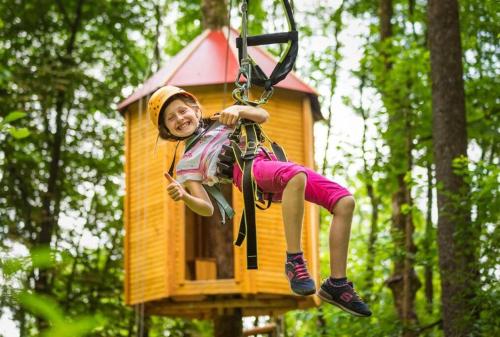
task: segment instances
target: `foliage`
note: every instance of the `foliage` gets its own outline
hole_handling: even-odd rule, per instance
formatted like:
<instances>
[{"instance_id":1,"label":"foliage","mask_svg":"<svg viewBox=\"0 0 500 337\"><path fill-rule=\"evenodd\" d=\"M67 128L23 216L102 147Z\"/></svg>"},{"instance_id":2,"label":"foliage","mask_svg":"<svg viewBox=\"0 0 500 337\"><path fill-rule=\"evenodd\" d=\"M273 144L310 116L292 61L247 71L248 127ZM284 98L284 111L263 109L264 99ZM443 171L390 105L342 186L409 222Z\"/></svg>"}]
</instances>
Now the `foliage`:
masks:
<instances>
[{"instance_id":1,"label":"foliage","mask_svg":"<svg viewBox=\"0 0 500 337\"><path fill-rule=\"evenodd\" d=\"M44 320L49 323L45 336L129 336L137 333L139 313L123 304L123 140L123 118L116 111L116 103L144 81L151 68L154 48L160 38L164 53L172 57L202 31L200 1L34 1L0 2L0 208L1 304L11 312L23 337L39 335L39 321ZM339 81L349 59L343 34L355 22L367 28L360 32L362 58L351 74L356 86L342 104L363 120L367 129L365 147L333 138L337 146L328 152L327 174L345 182L355 194L357 205L350 248L349 273L360 293L370 304L374 314L370 319L355 318L327 304L315 309L286 313L287 336L400 336L403 326L397 317L392 296L384 281L390 277L392 264L399 256L390 230L392 193L397 175L403 172L415 204L404 204L404 212L411 215L415 226L414 240L419 248L414 258L419 279L424 280L426 266L432 266L433 303L427 303L423 288L417 292L416 308L421 336L441 336L440 287L434 225L426 232L426 213L434 211L427 206L427 187L435 191L435 180L427 178L427 169L433 170L429 52L427 46L426 1L394 1L393 37L384 43L379 42L377 1L320 2L306 8L295 1L301 46L297 71L322 91L323 112L332 109L332 124L350 128L335 116L336 89L347 84ZM481 283L477 289L477 303L481 313L476 328L484 335L498 335L500 290L498 280L500 181L498 135L498 41L500 26L494 0L460 2L469 144L469 158L456 161L456 169L469 183L473 228L482 234L478 249ZM149 323L149 336L210 336L213 332L210 322L153 317ZM285 22L274 0L250 1L250 31L251 35L283 30ZM328 277L328 229L332 215L321 212L321 276ZM368 240L373 209L368 184L373 186L379 210L373 260L369 260ZM41 230L49 213L55 224L48 243L40 243ZM156 35L155 5L160 5L165 23L173 16L175 24L163 24L160 36ZM42 292L34 288L40 272L47 272L50 291ZM233 1L232 22L239 26L240 21ZM409 157L402 139L411 139L412 151ZM373 285L367 278L369 261L373 265ZM275 56L281 52L278 46L269 49Z\"/></svg>"},{"instance_id":2,"label":"foliage","mask_svg":"<svg viewBox=\"0 0 500 337\"><path fill-rule=\"evenodd\" d=\"M47 210L57 224L51 235L50 247L57 262L49 268L36 267L16 275L8 284L21 290L20 302L11 297L5 299L19 325L21 336L36 335L40 321L34 317L45 318L53 327L44 333L52 335L72 324L78 329L73 335L83 335L91 323L83 317L89 314L108 317L113 326L95 333L102 336L127 335L134 313L122 304L121 200L122 196L122 121L115 109L123 88L141 81L148 56L137 41L131 38L135 32L148 37L143 15L148 10L141 2L88 1L84 2L23 1L0 4L0 19L3 25L0 35L0 63L8 68L7 78L0 92L0 116L13 111L21 111L27 116L14 122L30 131L30 136L22 139L4 138L0 146L1 167L0 216L1 245L3 253L13 249L23 255L23 251L39 247L41 229L47 221ZM49 275L50 292L44 294L33 292L34 281L42 270ZM63 322L62 315L72 318L71 324ZM5 118L3 122L22 115L18 113ZM56 162L56 151L60 151Z\"/></svg>"},{"instance_id":3,"label":"foliage","mask_svg":"<svg viewBox=\"0 0 500 337\"><path fill-rule=\"evenodd\" d=\"M13 137L17 139L21 139L29 136L29 132L27 128L17 128L10 125L13 121L17 120L26 116L26 113L17 111L9 113L3 120L0 120L0 133L1 133L5 131L9 132Z\"/></svg>"}]
</instances>

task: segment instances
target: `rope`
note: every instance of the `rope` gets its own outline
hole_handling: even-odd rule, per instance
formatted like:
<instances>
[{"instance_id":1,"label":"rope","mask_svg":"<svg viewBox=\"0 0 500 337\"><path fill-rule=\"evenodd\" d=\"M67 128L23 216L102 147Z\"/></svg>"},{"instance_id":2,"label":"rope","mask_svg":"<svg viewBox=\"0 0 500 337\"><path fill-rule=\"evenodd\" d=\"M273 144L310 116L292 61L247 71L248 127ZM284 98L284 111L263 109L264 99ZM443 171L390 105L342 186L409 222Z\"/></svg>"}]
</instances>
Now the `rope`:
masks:
<instances>
[{"instance_id":1,"label":"rope","mask_svg":"<svg viewBox=\"0 0 500 337\"><path fill-rule=\"evenodd\" d=\"M228 61L229 55L229 50L230 44L229 46L231 23L231 22L232 0L228 0L228 8L227 29L227 37L226 46L225 67L224 80L223 95L222 108L223 110L226 106L227 86Z\"/></svg>"},{"instance_id":2,"label":"rope","mask_svg":"<svg viewBox=\"0 0 500 337\"><path fill-rule=\"evenodd\" d=\"M240 65L239 71L236 78L235 84L236 88L234 89L232 94L234 99L246 105L249 105L248 93L250 89L251 85L251 62L248 56L247 47L247 13L248 7L247 0L243 0L240 9L240 11L242 18L241 36L242 42ZM240 79L242 76L246 78L246 82L242 84L240 83Z\"/></svg>"}]
</instances>

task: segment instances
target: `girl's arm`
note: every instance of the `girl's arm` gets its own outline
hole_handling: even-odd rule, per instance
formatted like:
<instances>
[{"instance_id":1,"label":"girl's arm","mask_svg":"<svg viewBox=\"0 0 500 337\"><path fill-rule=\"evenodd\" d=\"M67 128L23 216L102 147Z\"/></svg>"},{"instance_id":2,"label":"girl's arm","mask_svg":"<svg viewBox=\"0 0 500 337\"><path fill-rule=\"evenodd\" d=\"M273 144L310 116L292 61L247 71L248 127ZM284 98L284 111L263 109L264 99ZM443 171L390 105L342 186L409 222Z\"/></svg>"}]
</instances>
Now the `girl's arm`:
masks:
<instances>
[{"instance_id":1,"label":"girl's arm","mask_svg":"<svg viewBox=\"0 0 500 337\"><path fill-rule=\"evenodd\" d=\"M250 106L240 106L236 105L229 108L234 108L238 110L239 112L239 117L244 119L248 119L258 123L261 124L267 121L269 117L269 113L265 110L263 108Z\"/></svg>"},{"instance_id":2,"label":"girl's arm","mask_svg":"<svg viewBox=\"0 0 500 337\"><path fill-rule=\"evenodd\" d=\"M224 109L224 110L217 114L211 117L211 119L218 119L220 123L231 126L233 126L237 123L240 118L251 120L260 124L264 123L268 120L269 116L268 112L262 108L258 107L249 106L243 105L234 105Z\"/></svg>"},{"instance_id":3,"label":"girl's arm","mask_svg":"<svg viewBox=\"0 0 500 337\"><path fill-rule=\"evenodd\" d=\"M212 216L214 211L213 205L208 195L200 182L196 181L186 181L185 185L189 192L189 193L185 190L183 186L176 181L167 173L165 173L165 176L169 182L169 185L167 187L167 191L170 197L175 201L181 200L194 212L202 216Z\"/></svg>"},{"instance_id":4,"label":"girl's arm","mask_svg":"<svg viewBox=\"0 0 500 337\"><path fill-rule=\"evenodd\" d=\"M213 205L206 191L203 187L201 183L197 181L193 181L189 180L191 181L186 181L185 185L189 192L185 194L184 198L182 199L189 208L194 212L202 216L212 216L214 211Z\"/></svg>"}]
</instances>

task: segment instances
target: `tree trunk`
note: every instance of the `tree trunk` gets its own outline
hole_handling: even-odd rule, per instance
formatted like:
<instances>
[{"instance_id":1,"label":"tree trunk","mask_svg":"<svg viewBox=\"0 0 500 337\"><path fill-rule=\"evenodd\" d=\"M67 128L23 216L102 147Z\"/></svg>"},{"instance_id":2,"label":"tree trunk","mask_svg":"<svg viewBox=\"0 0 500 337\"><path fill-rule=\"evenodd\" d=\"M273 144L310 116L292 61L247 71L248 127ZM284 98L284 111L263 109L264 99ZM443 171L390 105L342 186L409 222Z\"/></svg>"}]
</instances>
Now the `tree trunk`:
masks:
<instances>
[{"instance_id":1,"label":"tree trunk","mask_svg":"<svg viewBox=\"0 0 500 337\"><path fill-rule=\"evenodd\" d=\"M433 178L432 167L430 162L428 162L427 169L427 178L428 182L427 191L427 205L426 224L424 245L425 265L424 271L425 283L425 287L426 309L428 313L432 313L433 309L433 297L434 293L433 284L433 265L431 247L433 240L434 235L434 230L432 224L432 216L433 194Z\"/></svg>"},{"instance_id":2,"label":"tree trunk","mask_svg":"<svg viewBox=\"0 0 500 337\"><path fill-rule=\"evenodd\" d=\"M218 315L214 320L214 337L240 337L243 335L242 314L241 309L223 309L223 313Z\"/></svg>"},{"instance_id":3,"label":"tree trunk","mask_svg":"<svg viewBox=\"0 0 500 337\"><path fill-rule=\"evenodd\" d=\"M208 29L215 30L219 29L227 24L227 19L228 13L226 0L202 0L202 6L203 20L202 24L204 29Z\"/></svg>"},{"instance_id":4,"label":"tree trunk","mask_svg":"<svg viewBox=\"0 0 500 337\"><path fill-rule=\"evenodd\" d=\"M479 286L477 250L478 234L471 222L470 205L468 199L469 187L462 176L454 172L453 163L456 158L467 157L467 137L465 104L459 20L458 0L429 0L428 13L431 66L433 118L433 143L436 168L436 181L439 186L437 198L438 204L438 246L442 293L443 326L445 335L457 337L473 335L473 323L478 314L473 301L475 297L474 289Z\"/></svg>"},{"instance_id":5,"label":"tree trunk","mask_svg":"<svg viewBox=\"0 0 500 337\"><path fill-rule=\"evenodd\" d=\"M158 3L155 2L154 8L155 14L156 23L155 30L155 36L154 57L154 61L151 68L152 72L155 73L161 68L161 63L160 42L159 44L161 34L160 30L163 24L163 19L162 21L163 13L162 6Z\"/></svg>"},{"instance_id":6,"label":"tree trunk","mask_svg":"<svg viewBox=\"0 0 500 337\"><path fill-rule=\"evenodd\" d=\"M373 182L373 168L370 168L366 157L366 141L369 115L363 106L363 93L365 82L365 69L362 69L360 80L359 92L360 96L358 108L363 118L363 124L362 145L364 178L366 186L367 194L370 200L371 208L370 229L367 252L366 267L366 288L369 294L372 294L372 290L374 282L374 268L376 252L375 246L378 233L379 198L376 194ZM376 155L373 167L376 167L378 162L379 154L376 149Z\"/></svg>"},{"instance_id":7,"label":"tree trunk","mask_svg":"<svg viewBox=\"0 0 500 337\"><path fill-rule=\"evenodd\" d=\"M55 125L56 129L48 147L51 151L48 167L47 191L43 194L40 227L40 231L36 237L35 244L40 246L51 247L52 237L58 225L58 216L61 197L58 189L61 181L61 153L64 142L65 129L63 118L63 112L67 97L66 88L57 90L55 102L56 101L55 109L56 113ZM66 46L66 49L61 57L63 59L62 66L66 66L71 60L77 33L80 27L83 0L80 0L77 5L74 21L71 22L69 36ZM51 294L50 278L53 271L49 269L38 269L38 276L35 280L35 289L38 293L45 294ZM37 327L39 331L45 330L48 326L48 322L44 319L38 317L37 322ZM63 3L59 3L62 13L66 12L62 4ZM47 128L45 132L49 133L51 131Z\"/></svg>"},{"instance_id":8,"label":"tree trunk","mask_svg":"<svg viewBox=\"0 0 500 337\"><path fill-rule=\"evenodd\" d=\"M401 97L402 93L385 91L385 78L381 78L382 97L389 115L389 130L395 132L401 128L400 134L405 141L402 145L400 140L396 141L389 139L388 143L391 153L391 161L396 179L397 190L392 196L392 225L391 232L395 248L393 274L386 282L392 292L398 316L403 325L403 337L417 336L418 332L413 328L418 324L418 320L415 309L415 302L416 292L420 287L420 283L414 269L414 258L416 251L416 247L413 242L414 225L411 211L412 201L410 188L405 180L406 173L411 172L412 164L411 158L412 144L412 134L411 111L405 102L407 97ZM379 5L381 49L381 53L388 78L393 67L389 57L390 49L390 38L392 38L392 28L391 21L393 13L393 7L392 0L380 0ZM403 113L403 126L396 119L396 113ZM411 85L406 82L407 88ZM411 210L406 211L405 206Z\"/></svg>"},{"instance_id":9,"label":"tree trunk","mask_svg":"<svg viewBox=\"0 0 500 337\"><path fill-rule=\"evenodd\" d=\"M412 236L414 227L412 222L411 213L407 215L402 206L409 201L408 196L409 189L404 181L404 175L400 174L397 178L399 187L398 191L393 195L392 210L392 228L391 230L396 251L394 258L393 274L386 282L393 294L398 315L403 325L403 336L408 337L417 336L418 334L413 328L417 325L418 321L415 309L415 301L416 293L421 285L419 280L413 267L414 263L414 256L416 252L416 247L413 243Z\"/></svg>"},{"instance_id":10,"label":"tree trunk","mask_svg":"<svg viewBox=\"0 0 500 337\"><path fill-rule=\"evenodd\" d=\"M393 7L392 0L380 0L379 5L379 25L381 41L383 41L388 38L392 37L392 26L391 21L393 14Z\"/></svg>"}]
</instances>

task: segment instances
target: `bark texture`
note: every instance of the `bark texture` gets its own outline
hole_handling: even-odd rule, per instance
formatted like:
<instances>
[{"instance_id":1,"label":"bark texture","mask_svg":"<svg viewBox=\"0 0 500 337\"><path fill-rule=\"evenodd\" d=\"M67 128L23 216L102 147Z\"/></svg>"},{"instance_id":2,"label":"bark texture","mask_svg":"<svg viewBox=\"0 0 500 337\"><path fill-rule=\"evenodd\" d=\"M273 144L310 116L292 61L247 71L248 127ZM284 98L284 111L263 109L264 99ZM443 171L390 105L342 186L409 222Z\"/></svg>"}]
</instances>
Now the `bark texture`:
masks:
<instances>
[{"instance_id":1,"label":"bark texture","mask_svg":"<svg viewBox=\"0 0 500 337\"><path fill-rule=\"evenodd\" d=\"M432 313L433 309L434 296L433 279L433 269L431 247L434 232L432 220L433 191L434 186L433 183L433 177L432 168L430 163L428 163L427 170L427 179L428 183L427 190L427 206L426 221L425 238L423 248L426 259L426 263L424 268L425 288L426 308L428 313Z\"/></svg>"},{"instance_id":2,"label":"bark texture","mask_svg":"<svg viewBox=\"0 0 500 337\"><path fill-rule=\"evenodd\" d=\"M202 7L203 19L202 23L204 29L209 29L216 30L226 25L228 13L227 8L227 0L202 0Z\"/></svg>"},{"instance_id":3,"label":"bark texture","mask_svg":"<svg viewBox=\"0 0 500 337\"><path fill-rule=\"evenodd\" d=\"M239 337L243 336L242 314L241 309L224 309L224 312L216 317L214 320L214 337Z\"/></svg>"},{"instance_id":4,"label":"bark texture","mask_svg":"<svg viewBox=\"0 0 500 337\"><path fill-rule=\"evenodd\" d=\"M457 0L429 0L428 11L429 33L429 43L431 59L432 96L433 114L433 143L436 168L436 179L438 186L438 229L439 263L441 277L443 322L445 336L461 337L473 335L473 322L477 315L474 300L474 290L478 285L477 248L478 234L472 226L468 198L468 187L462 176L454 173L453 162L456 158L467 156L467 138L462 56L459 22L459 9Z\"/></svg>"}]
</instances>

